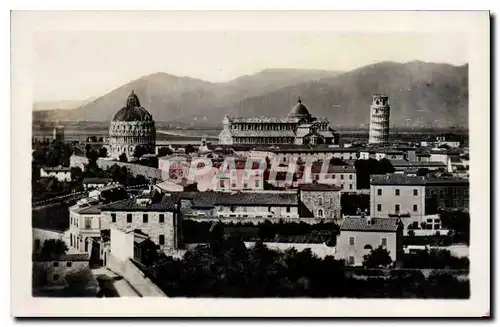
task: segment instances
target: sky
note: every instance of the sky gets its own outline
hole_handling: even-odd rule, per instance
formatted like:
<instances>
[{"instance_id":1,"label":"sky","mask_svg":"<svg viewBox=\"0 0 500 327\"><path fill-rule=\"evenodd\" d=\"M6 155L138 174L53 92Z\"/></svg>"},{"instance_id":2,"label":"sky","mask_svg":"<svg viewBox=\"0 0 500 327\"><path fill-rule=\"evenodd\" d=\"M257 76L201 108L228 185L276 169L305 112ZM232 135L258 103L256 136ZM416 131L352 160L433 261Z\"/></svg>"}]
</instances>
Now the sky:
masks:
<instances>
[{"instance_id":1,"label":"sky","mask_svg":"<svg viewBox=\"0 0 500 327\"><path fill-rule=\"evenodd\" d=\"M107 32L83 31L45 31L35 34L33 42L34 48L33 68L34 72L33 92L35 101L81 100L101 96L118 87L142 76L158 72L164 72L179 76L187 76L213 82L224 82L245 74L252 74L268 68L296 68L347 71L381 61L406 62L416 60L461 65L467 63L467 50L461 35L445 34L343 34L328 32L319 33L305 32L170 32L113 31Z\"/></svg>"}]
</instances>

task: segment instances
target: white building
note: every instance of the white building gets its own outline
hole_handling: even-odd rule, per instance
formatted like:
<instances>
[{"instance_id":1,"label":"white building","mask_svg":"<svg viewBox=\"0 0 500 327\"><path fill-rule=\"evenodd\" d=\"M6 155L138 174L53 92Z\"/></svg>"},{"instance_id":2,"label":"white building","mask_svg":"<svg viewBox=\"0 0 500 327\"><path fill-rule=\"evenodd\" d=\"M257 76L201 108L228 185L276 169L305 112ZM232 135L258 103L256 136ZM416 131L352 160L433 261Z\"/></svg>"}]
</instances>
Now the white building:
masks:
<instances>
[{"instance_id":1,"label":"white building","mask_svg":"<svg viewBox=\"0 0 500 327\"><path fill-rule=\"evenodd\" d=\"M46 177L44 178L50 177L54 177L59 181L63 182L67 181L71 181L71 168L69 167L63 167L59 166L57 167L44 167L40 168L40 177Z\"/></svg>"}]
</instances>

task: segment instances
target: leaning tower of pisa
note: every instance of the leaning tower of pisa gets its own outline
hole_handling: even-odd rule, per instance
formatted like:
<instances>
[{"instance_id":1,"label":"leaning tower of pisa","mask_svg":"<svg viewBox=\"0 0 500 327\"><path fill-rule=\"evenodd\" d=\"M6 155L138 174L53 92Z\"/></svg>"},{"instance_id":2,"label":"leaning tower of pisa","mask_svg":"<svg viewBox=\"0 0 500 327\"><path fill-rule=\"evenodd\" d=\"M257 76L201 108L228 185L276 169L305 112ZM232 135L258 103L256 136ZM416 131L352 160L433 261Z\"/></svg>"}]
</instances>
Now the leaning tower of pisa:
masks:
<instances>
[{"instance_id":1,"label":"leaning tower of pisa","mask_svg":"<svg viewBox=\"0 0 500 327\"><path fill-rule=\"evenodd\" d=\"M387 95L375 94L373 95L372 104L370 110L370 118L369 141L370 144L384 143L388 143L389 139L389 130L390 108Z\"/></svg>"}]
</instances>

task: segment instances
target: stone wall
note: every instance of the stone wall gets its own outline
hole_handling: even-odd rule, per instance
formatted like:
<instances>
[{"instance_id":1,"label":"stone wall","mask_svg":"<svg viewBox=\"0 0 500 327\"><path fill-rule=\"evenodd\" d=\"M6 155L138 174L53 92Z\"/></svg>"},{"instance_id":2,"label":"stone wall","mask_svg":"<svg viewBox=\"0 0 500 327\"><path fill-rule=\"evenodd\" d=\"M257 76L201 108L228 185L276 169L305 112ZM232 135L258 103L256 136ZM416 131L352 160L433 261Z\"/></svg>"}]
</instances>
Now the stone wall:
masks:
<instances>
[{"instance_id":1,"label":"stone wall","mask_svg":"<svg viewBox=\"0 0 500 327\"><path fill-rule=\"evenodd\" d=\"M332 219L332 218L336 220L341 218L341 196L339 191L301 191L300 194L301 210L300 215L303 217L313 217L317 218L326 217L325 219Z\"/></svg>"},{"instance_id":2,"label":"stone wall","mask_svg":"<svg viewBox=\"0 0 500 327\"><path fill-rule=\"evenodd\" d=\"M162 178L161 170L157 168L150 167L132 163L126 163L118 161L111 160L97 159L97 165L101 168L105 170L112 166L116 164L121 167L127 167L133 176L142 175L149 179L154 179L161 180ZM70 161L70 167L80 167L83 171L84 165L88 163L87 157L77 156L71 156Z\"/></svg>"}]
</instances>

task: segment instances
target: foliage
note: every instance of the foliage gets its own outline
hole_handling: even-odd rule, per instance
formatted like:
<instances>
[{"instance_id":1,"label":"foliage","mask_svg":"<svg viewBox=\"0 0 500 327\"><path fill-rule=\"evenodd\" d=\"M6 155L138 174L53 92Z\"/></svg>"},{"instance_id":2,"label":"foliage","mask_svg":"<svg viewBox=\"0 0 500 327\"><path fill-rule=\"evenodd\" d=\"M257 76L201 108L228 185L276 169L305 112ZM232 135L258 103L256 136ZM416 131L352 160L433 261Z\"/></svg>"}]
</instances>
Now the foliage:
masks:
<instances>
[{"instance_id":1,"label":"foliage","mask_svg":"<svg viewBox=\"0 0 500 327\"><path fill-rule=\"evenodd\" d=\"M246 242L253 242L257 241L270 242L318 243L322 243L327 242L330 246L334 246L336 241L336 236L339 231L339 226L332 222L324 223L310 224L303 222L298 223L294 222L284 222L274 223L266 220L262 223L255 224L251 223L236 223L228 222L223 224L219 223L223 228L225 237L237 237ZM204 243L210 241L210 230L212 227L212 222L198 222L193 220L183 219L183 235L185 243Z\"/></svg>"},{"instance_id":2,"label":"foliage","mask_svg":"<svg viewBox=\"0 0 500 327\"><path fill-rule=\"evenodd\" d=\"M341 202L342 214L347 215L354 215L358 214L358 209L362 211L366 210L366 214L370 215L369 214L370 210L370 194L357 194L341 193Z\"/></svg>"},{"instance_id":3,"label":"foliage","mask_svg":"<svg viewBox=\"0 0 500 327\"><path fill-rule=\"evenodd\" d=\"M370 175L381 174L394 173L395 170L390 161L384 158L379 161L375 159L361 160L357 159L355 163L357 184L357 189L369 189L370 185Z\"/></svg>"},{"instance_id":4,"label":"foliage","mask_svg":"<svg viewBox=\"0 0 500 327\"><path fill-rule=\"evenodd\" d=\"M320 259L309 250L299 251L292 249L277 251L269 249L261 241L248 249L240 240L233 238L223 238L219 239L215 237L209 245L200 245L186 253L182 260L166 257L158 264L150 268L155 283L170 297L226 297L235 298L306 297L319 298L332 297L383 298L407 298L414 297L437 298L469 298L469 281L460 281L452 275L440 274L431 274L428 281L420 271L398 271L391 274L389 278L381 277L356 278L348 276L343 260L337 260L330 256ZM442 283L448 287L437 287L438 283Z\"/></svg>"},{"instance_id":5,"label":"foliage","mask_svg":"<svg viewBox=\"0 0 500 327\"><path fill-rule=\"evenodd\" d=\"M134 150L133 155L133 157L138 158L142 157L143 155L147 153L146 149L141 145L137 145Z\"/></svg>"},{"instance_id":6,"label":"foliage","mask_svg":"<svg viewBox=\"0 0 500 327\"><path fill-rule=\"evenodd\" d=\"M415 236L407 235L409 236L404 236L403 240L403 244L406 245L423 245L444 246L448 246L452 244L453 242L452 238L446 235L441 235L419 236Z\"/></svg>"},{"instance_id":7,"label":"foliage","mask_svg":"<svg viewBox=\"0 0 500 327\"><path fill-rule=\"evenodd\" d=\"M55 140L50 143L40 147L37 147L32 153L32 161L35 167L39 168L43 166L55 167L56 166L69 166L70 160L70 156L72 155L73 151L70 144L57 140Z\"/></svg>"},{"instance_id":8,"label":"foliage","mask_svg":"<svg viewBox=\"0 0 500 327\"><path fill-rule=\"evenodd\" d=\"M63 240L59 239L47 239L49 240L45 240L41 249L40 254L43 258L49 258L53 259L58 257L64 254L68 251L68 248L66 244Z\"/></svg>"},{"instance_id":9,"label":"foliage","mask_svg":"<svg viewBox=\"0 0 500 327\"><path fill-rule=\"evenodd\" d=\"M165 156L172 155L173 152L172 151L169 147L162 147L158 149L158 156L161 157Z\"/></svg>"},{"instance_id":10,"label":"foliage","mask_svg":"<svg viewBox=\"0 0 500 327\"><path fill-rule=\"evenodd\" d=\"M185 154L189 154L194 152L196 151L194 147L192 146L194 145L188 144L185 148Z\"/></svg>"},{"instance_id":11,"label":"foliage","mask_svg":"<svg viewBox=\"0 0 500 327\"><path fill-rule=\"evenodd\" d=\"M105 157L103 158L107 157L108 153L107 155L107 148L103 147L102 146L99 150L98 156L101 157Z\"/></svg>"},{"instance_id":12,"label":"foliage","mask_svg":"<svg viewBox=\"0 0 500 327\"><path fill-rule=\"evenodd\" d=\"M416 175L419 176L425 176L431 172L428 168L419 168L417 171Z\"/></svg>"},{"instance_id":13,"label":"foliage","mask_svg":"<svg viewBox=\"0 0 500 327\"><path fill-rule=\"evenodd\" d=\"M443 229L448 229L452 231L451 236L454 243L464 243L469 244L470 238L470 214L465 212L457 211L451 212L443 211L440 215L441 222Z\"/></svg>"},{"instance_id":14,"label":"foliage","mask_svg":"<svg viewBox=\"0 0 500 327\"><path fill-rule=\"evenodd\" d=\"M119 155L119 161L122 162L126 162L124 163L128 162L128 159L125 153L123 153Z\"/></svg>"},{"instance_id":15,"label":"foliage","mask_svg":"<svg viewBox=\"0 0 500 327\"><path fill-rule=\"evenodd\" d=\"M424 250L413 253L405 254L403 258L403 263L405 268L432 269L469 269L469 262L468 258L464 257L460 258L451 255L450 251L445 249L432 249L430 250Z\"/></svg>"},{"instance_id":16,"label":"foliage","mask_svg":"<svg viewBox=\"0 0 500 327\"><path fill-rule=\"evenodd\" d=\"M369 254L365 255L363 258L363 266L368 268L372 268L387 267L392 264L392 260L390 256L390 252L388 250L381 246L378 247L378 248L371 250Z\"/></svg>"}]
</instances>

